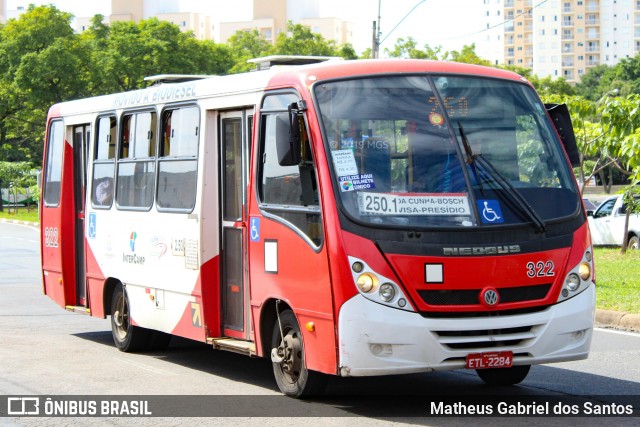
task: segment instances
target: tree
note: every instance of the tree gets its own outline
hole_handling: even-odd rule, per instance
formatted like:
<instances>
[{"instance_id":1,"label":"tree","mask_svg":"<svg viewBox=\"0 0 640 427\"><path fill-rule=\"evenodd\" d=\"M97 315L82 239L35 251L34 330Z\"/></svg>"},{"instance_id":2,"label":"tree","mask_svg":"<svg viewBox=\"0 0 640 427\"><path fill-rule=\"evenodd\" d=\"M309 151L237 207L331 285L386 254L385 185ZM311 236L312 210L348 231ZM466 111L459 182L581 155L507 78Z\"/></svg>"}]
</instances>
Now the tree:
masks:
<instances>
[{"instance_id":1,"label":"tree","mask_svg":"<svg viewBox=\"0 0 640 427\"><path fill-rule=\"evenodd\" d=\"M11 188L11 191L16 195L25 192L30 187L35 184L35 175L31 173L31 165L27 162L4 162L0 161L0 189L5 188ZM0 196L0 211L3 211L3 202Z\"/></svg>"},{"instance_id":2,"label":"tree","mask_svg":"<svg viewBox=\"0 0 640 427\"><path fill-rule=\"evenodd\" d=\"M411 36L406 39L402 38L397 39L392 50L385 48L385 53L388 57L393 58L416 59L424 59L435 60L444 59L444 55L442 53L442 47L438 46L432 49L428 44L425 44L423 51L417 47L417 43Z\"/></svg>"},{"instance_id":3,"label":"tree","mask_svg":"<svg viewBox=\"0 0 640 427\"><path fill-rule=\"evenodd\" d=\"M279 34L273 49L273 54L284 55L300 55L323 56L335 56L337 49L335 42L326 40L319 34L312 32L309 28L299 24L293 24L290 20L287 25L287 31Z\"/></svg>"},{"instance_id":4,"label":"tree","mask_svg":"<svg viewBox=\"0 0 640 427\"><path fill-rule=\"evenodd\" d=\"M81 72L70 67L79 65L72 59L74 46L73 41L76 36L70 26L72 15L61 11L51 5L36 7L32 5L17 19L11 19L4 27L0 28L0 160L27 161L40 164L46 110L54 98L59 101L59 97L66 98L77 95L81 86L77 81ZM52 98L51 93L57 93Z\"/></svg>"},{"instance_id":5,"label":"tree","mask_svg":"<svg viewBox=\"0 0 640 427\"><path fill-rule=\"evenodd\" d=\"M254 65L247 63L249 59L262 57L270 54L272 48L271 44L261 37L256 29L251 31L239 31L228 39L227 44L228 48L231 52L234 65L231 67L230 72L233 73L247 72L254 68Z\"/></svg>"},{"instance_id":6,"label":"tree","mask_svg":"<svg viewBox=\"0 0 640 427\"><path fill-rule=\"evenodd\" d=\"M541 96L546 95L575 96L576 92L575 88L562 77L554 79L550 76L539 78L535 75L528 78Z\"/></svg>"},{"instance_id":7,"label":"tree","mask_svg":"<svg viewBox=\"0 0 640 427\"><path fill-rule=\"evenodd\" d=\"M466 45L459 51L455 51L448 52L449 56L452 61L457 62L487 66L491 66L490 61L479 57L475 51L475 43L470 45Z\"/></svg>"}]
</instances>

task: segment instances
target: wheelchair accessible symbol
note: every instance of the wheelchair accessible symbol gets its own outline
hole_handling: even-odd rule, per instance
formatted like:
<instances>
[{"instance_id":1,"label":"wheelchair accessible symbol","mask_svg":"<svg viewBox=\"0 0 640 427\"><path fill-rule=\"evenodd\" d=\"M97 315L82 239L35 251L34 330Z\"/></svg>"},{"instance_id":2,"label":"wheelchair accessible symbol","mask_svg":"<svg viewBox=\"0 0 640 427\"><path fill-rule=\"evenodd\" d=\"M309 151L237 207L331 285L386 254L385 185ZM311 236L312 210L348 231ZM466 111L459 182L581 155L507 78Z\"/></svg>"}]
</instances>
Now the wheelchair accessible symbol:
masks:
<instances>
[{"instance_id":1,"label":"wheelchair accessible symbol","mask_svg":"<svg viewBox=\"0 0 640 427\"><path fill-rule=\"evenodd\" d=\"M492 224L497 223L503 223L504 221L498 200L477 200L477 205L479 210L481 214L481 218L483 223L488 223Z\"/></svg>"},{"instance_id":2,"label":"wheelchair accessible symbol","mask_svg":"<svg viewBox=\"0 0 640 427\"><path fill-rule=\"evenodd\" d=\"M255 242L261 241L260 240L260 218L254 217L253 216L250 220L250 241Z\"/></svg>"}]
</instances>

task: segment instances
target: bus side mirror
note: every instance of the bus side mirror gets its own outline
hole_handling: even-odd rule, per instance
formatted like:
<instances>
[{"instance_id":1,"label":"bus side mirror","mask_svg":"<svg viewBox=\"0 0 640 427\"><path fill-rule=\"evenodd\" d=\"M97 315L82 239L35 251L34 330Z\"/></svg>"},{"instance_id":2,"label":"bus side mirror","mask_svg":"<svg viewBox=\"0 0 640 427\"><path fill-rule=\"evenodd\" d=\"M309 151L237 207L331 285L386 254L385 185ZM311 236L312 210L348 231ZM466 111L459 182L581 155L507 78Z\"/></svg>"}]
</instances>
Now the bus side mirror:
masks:
<instances>
[{"instance_id":1,"label":"bus side mirror","mask_svg":"<svg viewBox=\"0 0 640 427\"><path fill-rule=\"evenodd\" d=\"M561 139L572 166L575 167L580 165L580 156L575 137L569 112L566 104L544 104Z\"/></svg>"},{"instance_id":2,"label":"bus side mirror","mask_svg":"<svg viewBox=\"0 0 640 427\"><path fill-rule=\"evenodd\" d=\"M280 166L293 166L298 165L301 161L301 149L300 126L301 112L299 109L299 103L294 103L289 106L287 114L278 114L276 117L276 145L278 161Z\"/></svg>"}]
</instances>

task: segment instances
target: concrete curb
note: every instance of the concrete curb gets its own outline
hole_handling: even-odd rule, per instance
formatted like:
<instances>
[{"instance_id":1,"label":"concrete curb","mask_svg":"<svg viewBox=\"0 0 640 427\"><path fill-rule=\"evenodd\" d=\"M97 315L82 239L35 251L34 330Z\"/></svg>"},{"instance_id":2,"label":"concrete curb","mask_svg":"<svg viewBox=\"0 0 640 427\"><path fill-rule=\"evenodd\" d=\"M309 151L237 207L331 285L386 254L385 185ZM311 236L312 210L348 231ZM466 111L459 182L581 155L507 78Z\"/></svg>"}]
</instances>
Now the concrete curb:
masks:
<instances>
[{"instance_id":1,"label":"concrete curb","mask_svg":"<svg viewBox=\"0 0 640 427\"><path fill-rule=\"evenodd\" d=\"M607 327L617 329L632 330L630 331L640 332L640 314L637 314L608 310L596 309L596 317L595 321L597 326Z\"/></svg>"},{"instance_id":2,"label":"concrete curb","mask_svg":"<svg viewBox=\"0 0 640 427\"><path fill-rule=\"evenodd\" d=\"M4 218L0 218L0 222L5 223L10 223L24 225L39 228L40 224L36 222L32 222L19 220L13 220Z\"/></svg>"}]
</instances>

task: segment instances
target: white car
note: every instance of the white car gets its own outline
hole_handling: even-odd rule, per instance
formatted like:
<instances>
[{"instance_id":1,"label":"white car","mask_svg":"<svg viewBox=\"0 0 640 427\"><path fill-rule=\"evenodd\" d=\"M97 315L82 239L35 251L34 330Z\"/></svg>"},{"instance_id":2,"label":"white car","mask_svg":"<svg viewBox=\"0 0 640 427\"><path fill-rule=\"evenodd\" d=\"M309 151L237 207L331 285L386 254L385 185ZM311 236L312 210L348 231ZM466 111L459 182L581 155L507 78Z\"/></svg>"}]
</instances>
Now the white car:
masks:
<instances>
[{"instance_id":1,"label":"white car","mask_svg":"<svg viewBox=\"0 0 640 427\"><path fill-rule=\"evenodd\" d=\"M588 211L588 220L591 233L592 241L595 246L620 246L623 244L626 209L626 205L623 205L622 196L618 195L606 199L592 214ZM640 240L640 214L636 213L631 215L629 220L628 235L628 249L638 249Z\"/></svg>"}]
</instances>

